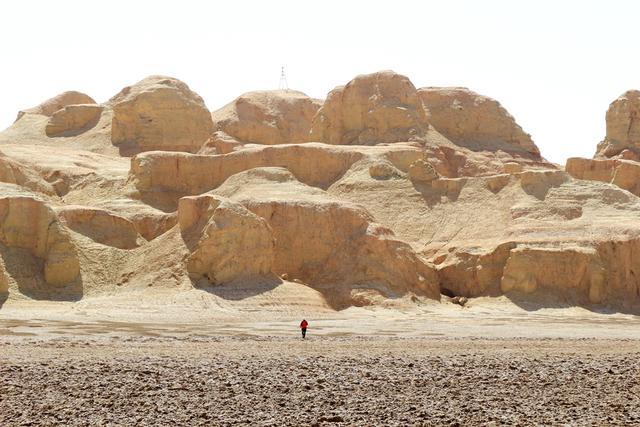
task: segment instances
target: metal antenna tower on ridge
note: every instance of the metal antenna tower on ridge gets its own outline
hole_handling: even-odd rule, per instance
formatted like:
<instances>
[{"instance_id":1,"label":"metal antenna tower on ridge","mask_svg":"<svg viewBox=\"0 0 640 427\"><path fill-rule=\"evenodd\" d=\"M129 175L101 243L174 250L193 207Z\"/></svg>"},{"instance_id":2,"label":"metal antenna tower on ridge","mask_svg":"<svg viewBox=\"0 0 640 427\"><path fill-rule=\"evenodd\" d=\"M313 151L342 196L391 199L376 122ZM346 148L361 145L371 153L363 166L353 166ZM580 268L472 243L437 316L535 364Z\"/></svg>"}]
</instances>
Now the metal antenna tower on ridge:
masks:
<instances>
[{"instance_id":1,"label":"metal antenna tower on ridge","mask_svg":"<svg viewBox=\"0 0 640 427\"><path fill-rule=\"evenodd\" d=\"M285 67L281 67L281 73L280 78L279 85L278 89L281 90L289 90L289 89L285 73L284 68Z\"/></svg>"}]
</instances>

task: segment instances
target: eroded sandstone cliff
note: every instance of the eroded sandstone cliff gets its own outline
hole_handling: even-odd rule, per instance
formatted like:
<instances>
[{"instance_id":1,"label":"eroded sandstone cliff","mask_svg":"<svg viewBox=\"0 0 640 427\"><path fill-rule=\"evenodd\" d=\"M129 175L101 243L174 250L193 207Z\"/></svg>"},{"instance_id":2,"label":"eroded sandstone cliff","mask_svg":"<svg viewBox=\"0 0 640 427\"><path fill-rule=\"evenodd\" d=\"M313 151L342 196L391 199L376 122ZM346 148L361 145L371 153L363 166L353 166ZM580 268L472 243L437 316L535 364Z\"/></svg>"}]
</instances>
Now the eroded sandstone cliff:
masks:
<instances>
[{"instance_id":1,"label":"eroded sandstone cliff","mask_svg":"<svg viewBox=\"0 0 640 427\"><path fill-rule=\"evenodd\" d=\"M640 91L632 90L626 92L610 104L609 108L606 113L606 135L604 140L598 144L597 151L593 159L571 158L567 160L565 169L574 177L580 179L601 181L611 183L631 192L636 195L640 195Z\"/></svg>"},{"instance_id":2,"label":"eroded sandstone cliff","mask_svg":"<svg viewBox=\"0 0 640 427\"><path fill-rule=\"evenodd\" d=\"M613 103L607 114L607 135L595 159L569 159L565 172L544 159L528 134L497 101L463 88L416 88L407 77L388 71L359 76L329 93L323 103L296 91L265 91L246 93L212 114L198 95L176 78L153 76L127 88L102 105L79 92L66 92L34 108L22 111L14 124L0 135L0 292L14 298L80 299L139 291L181 292L196 289L224 298L219 289L250 288L257 292L291 280L320 293L328 306L338 309L406 296L439 299L441 294L472 297L506 295L514 300L529 299L555 304L578 304L636 311L640 308L640 177L637 92L628 92Z\"/></svg>"},{"instance_id":3,"label":"eroded sandstone cliff","mask_svg":"<svg viewBox=\"0 0 640 427\"><path fill-rule=\"evenodd\" d=\"M321 105L321 101L309 97L301 92L289 90L276 90L272 91L257 91L244 94L222 108L212 113L213 122L216 132L208 143L206 148L217 149L215 153L222 154L239 145L246 144L261 144L274 145L306 142L311 128L311 122Z\"/></svg>"}]
</instances>

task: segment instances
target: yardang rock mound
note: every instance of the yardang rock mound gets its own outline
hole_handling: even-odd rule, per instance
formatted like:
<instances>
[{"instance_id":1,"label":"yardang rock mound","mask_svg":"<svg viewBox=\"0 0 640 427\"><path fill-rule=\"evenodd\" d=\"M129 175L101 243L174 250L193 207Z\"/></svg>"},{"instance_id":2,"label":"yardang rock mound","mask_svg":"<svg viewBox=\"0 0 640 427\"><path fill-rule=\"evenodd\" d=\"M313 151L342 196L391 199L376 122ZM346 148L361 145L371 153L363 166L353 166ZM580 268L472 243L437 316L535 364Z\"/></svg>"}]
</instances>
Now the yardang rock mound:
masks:
<instances>
[{"instance_id":1,"label":"yardang rock mound","mask_svg":"<svg viewBox=\"0 0 640 427\"><path fill-rule=\"evenodd\" d=\"M259 91L246 93L237 98L232 102L212 113L215 129L223 134L216 135L216 139L226 140L230 137L238 144L263 144L270 145L300 143L307 141L311 125L311 121L321 106L321 101L309 97L301 92L290 90L275 90L271 91ZM219 147L220 154L224 153L224 147ZM216 141L210 143L215 145Z\"/></svg>"},{"instance_id":2,"label":"yardang rock mound","mask_svg":"<svg viewBox=\"0 0 640 427\"><path fill-rule=\"evenodd\" d=\"M640 212L634 91L613 103L608 114L607 137L597 160L570 160L566 172L543 159L533 141L498 102L462 88L416 88L406 77L386 71L358 77L331 92L322 104L296 91L262 91L245 94L211 115L199 96L177 79L152 75L99 105L85 95L69 92L24 113L10 128L0 133L0 256L0 290L11 300L34 298L83 300L123 298L162 300L158 295L173 295L205 301L230 312L248 308L254 296L264 294L291 305L304 294L332 309L387 301L438 299L441 293L471 297L506 295L516 301L537 301L639 311L640 303Z\"/></svg>"}]
</instances>

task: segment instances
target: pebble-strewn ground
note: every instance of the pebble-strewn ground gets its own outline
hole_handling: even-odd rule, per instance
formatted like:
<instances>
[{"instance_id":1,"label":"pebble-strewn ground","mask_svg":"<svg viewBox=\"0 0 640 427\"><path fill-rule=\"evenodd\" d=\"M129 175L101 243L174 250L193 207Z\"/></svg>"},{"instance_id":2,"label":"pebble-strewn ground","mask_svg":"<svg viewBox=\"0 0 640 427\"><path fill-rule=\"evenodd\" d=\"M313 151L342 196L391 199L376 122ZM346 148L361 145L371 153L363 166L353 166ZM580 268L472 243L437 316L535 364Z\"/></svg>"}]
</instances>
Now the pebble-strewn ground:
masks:
<instances>
[{"instance_id":1,"label":"pebble-strewn ground","mask_svg":"<svg viewBox=\"0 0 640 427\"><path fill-rule=\"evenodd\" d=\"M92 339L0 340L0 425L460 425L623 425L640 424L640 341L575 340L563 339L544 340L518 339L505 340L313 337L306 341L284 338L199 337L176 339L141 337Z\"/></svg>"}]
</instances>

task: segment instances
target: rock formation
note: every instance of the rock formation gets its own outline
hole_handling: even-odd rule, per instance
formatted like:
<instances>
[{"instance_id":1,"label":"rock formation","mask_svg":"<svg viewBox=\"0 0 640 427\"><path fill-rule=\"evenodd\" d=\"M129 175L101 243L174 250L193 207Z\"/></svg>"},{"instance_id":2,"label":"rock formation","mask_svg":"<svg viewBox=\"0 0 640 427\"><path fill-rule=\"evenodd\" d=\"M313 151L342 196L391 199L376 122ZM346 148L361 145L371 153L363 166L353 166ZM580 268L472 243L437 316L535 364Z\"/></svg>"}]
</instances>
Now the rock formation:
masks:
<instances>
[{"instance_id":1,"label":"rock formation","mask_svg":"<svg viewBox=\"0 0 640 427\"><path fill-rule=\"evenodd\" d=\"M596 156L610 158L616 156L632 156L632 160L640 160L640 91L636 90L629 90L622 95L610 104L606 114L606 134L605 138L598 146Z\"/></svg>"},{"instance_id":2,"label":"rock formation","mask_svg":"<svg viewBox=\"0 0 640 427\"><path fill-rule=\"evenodd\" d=\"M71 205L62 207L57 210L58 217L63 220L66 226L75 231L88 237L96 242L106 245L122 249L131 249L136 247L143 243L133 223L125 218L103 209L81 206L75 206Z\"/></svg>"},{"instance_id":3,"label":"rock formation","mask_svg":"<svg viewBox=\"0 0 640 427\"><path fill-rule=\"evenodd\" d=\"M372 178L378 179L382 179L401 178L403 175L401 171L397 168L389 161L381 161L373 163L369 167L369 173Z\"/></svg>"},{"instance_id":4,"label":"rock formation","mask_svg":"<svg viewBox=\"0 0 640 427\"><path fill-rule=\"evenodd\" d=\"M40 176L25 165L18 161L9 157L5 153L0 151L0 182L18 185L33 191L50 195L55 193L53 186Z\"/></svg>"},{"instance_id":5,"label":"rock formation","mask_svg":"<svg viewBox=\"0 0 640 427\"><path fill-rule=\"evenodd\" d=\"M17 248L26 250L30 254L43 262L41 273L46 283L52 286L61 286L66 285L78 279L80 272L79 261L74 244L65 228L58 220L53 210L42 201L17 189L4 186L3 195L0 199L0 243L8 248Z\"/></svg>"},{"instance_id":6,"label":"rock formation","mask_svg":"<svg viewBox=\"0 0 640 427\"><path fill-rule=\"evenodd\" d=\"M574 290L593 303L602 302L607 291L606 274L595 248L532 248L523 246L512 249L506 262L500 286L503 292L509 292L515 290L527 293L539 292L539 287L547 287L546 292L553 293L561 289L567 289ZM552 266L552 268L540 268L540 266Z\"/></svg>"},{"instance_id":7,"label":"rock formation","mask_svg":"<svg viewBox=\"0 0 640 427\"><path fill-rule=\"evenodd\" d=\"M427 162L421 159L418 159L412 163L409 167L409 176L412 180L416 181L425 182L429 182L434 180L438 178L438 175L434 168Z\"/></svg>"},{"instance_id":8,"label":"rock formation","mask_svg":"<svg viewBox=\"0 0 640 427\"><path fill-rule=\"evenodd\" d=\"M177 212L165 212L138 200L127 198L118 198L103 201L96 203L97 207L114 213L119 216L124 218L130 222L134 227L136 232L147 241L150 241L165 233L177 224Z\"/></svg>"},{"instance_id":9,"label":"rock formation","mask_svg":"<svg viewBox=\"0 0 640 427\"><path fill-rule=\"evenodd\" d=\"M465 88L443 88L430 87L417 90L418 96L426 108L428 121L439 132L455 144L475 150L482 150L495 151L500 150L524 152L539 157L540 153L528 134L524 132L511 115L495 100L478 94Z\"/></svg>"},{"instance_id":10,"label":"rock formation","mask_svg":"<svg viewBox=\"0 0 640 427\"><path fill-rule=\"evenodd\" d=\"M232 176L214 192L239 202L267 221L273 230L276 242L275 251L274 271L320 287L368 285L399 292L412 291L435 298L437 294L437 277L434 269L405 243L395 239L391 230L375 223L369 213L360 207L343 202L328 195L322 190L301 184L287 169L275 168L257 168Z\"/></svg>"},{"instance_id":11,"label":"rock formation","mask_svg":"<svg viewBox=\"0 0 640 427\"><path fill-rule=\"evenodd\" d=\"M271 230L266 221L250 212L241 205L216 196L205 194L205 195L181 198L178 209L178 221L182 235L191 252L186 264L186 268L191 278L195 280L205 278L212 284L222 284L238 281L245 281L268 277L273 270L274 250L275 244Z\"/></svg>"},{"instance_id":12,"label":"rock formation","mask_svg":"<svg viewBox=\"0 0 640 427\"><path fill-rule=\"evenodd\" d=\"M45 129L46 134L51 137L58 136L68 136L81 133L96 125L103 110L102 106L91 104L71 104L64 107L52 114Z\"/></svg>"},{"instance_id":13,"label":"rock formation","mask_svg":"<svg viewBox=\"0 0 640 427\"><path fill-rule=\"evenodd\" d=\"M313 186L326 187L347 171L352 164L362 157L362 153L349 151L320 144L305 144L303 145L283 145L246 149L231 154L214 156L159 152L143 153L134 157L131 162L130 181L142 195L151 197L163 207L166 200L171 200L175 203L182 196L199 194L216 188L232 175L252 168L270 166L279 166L288 168L300 181Z\"/></svg>"},{"instance_id":14,"label":"rock formation","mask_svg":"<svg viewBox=\"0 0 640 427\"><path fill-rule=\"evenodd\" d=\"M125 298L130 292L141 298L155 298L155 291L188 299L206 292L224 308L243 306L243 292L254 295L295 285L334 308L426 298L438 300L441 293L456 298L505 295L511 299L556 304L577 304L640 312L640 202L636 94L632 91L613 103L607 116L607 136L596 159L569 159L565 172L543 159L531 139L498 102L461 88L415 88L407 78L389 71L360 76L331 92L322 104L297 91L251 91L211 115L201 98L180 81L169 77L147 77L99 106L85 95L70 91L23 113L0 137L0 292L12 298L83 299Z\"/></svg>"},{"instance_id":15,"label":"rock formation","mask_svg":"<svg viewBox=\"0 0 640 427\"><path fill-rule=\"evenodd\" d=\"M124 89L108 102L113 111L111 127L111 142L126 153L157 150L197 152L210 136L213 128L212 118L201 97L189 89L186 84L174 78L159 76L152 76Z\"/></svg>"},{"instance_id":16,"label":"rock formation","mask_svg":"<svg viewBox=\"0 0 640 427\"><path fill-rule=\"evenodd\" d=\"M275 90L250 92L242 95L222 108L212 113L214 128L225 135L216 134L215 139L227 140L229 135L236 142L272 145L307 142L312 120L321 105L321 101L313 99L301 92L290 90Z\"/></svg>"},{"instance_id":17,"label":"rock formation","mask_svg":"<svg viewBox=\"0 0 640 427\"><path fill-rule=\"evenodd\" d=\"M390 71L385 71L371 74L358 76L345 85L338 87L329 93L325 102L313 119L310 136L310 140L331 144L366 145L418 140L424 136L429 126L427 121L426 114L415 87L408 78Z\"/></svg>"},{"instance_id":18,"label":"rock formation","mask_svg":"<svg viewBox=\"0 0 640 427\"><path fill-rule=\"evenodd\" d=\"M640 91L630 90L611 103L606 114L606 137L599 145L594 159L574 158L569 158L566 163L565 170L577 179L593 180L611 183L631 192L636 195L640 195Z\"/></svg>"},{"instance_id":19,"label":"rock formation","mask_svg":"<svg viewBox=\"0 0 640 427\"><path fill-rule=\"evenodd\" d=\"M59 110L69 105L86 104L96 104L96 102L89 96L80 92L74 91L69 91L60 94L52 98L33 108L22 110L18 113L17 120L21 118L26 114L36 114L50 117Z\"/></svg>"},{"instance_id":20,"label":"rock formation","mask_svg":"<svg viewBox=\"0 0 640 427\"><path fill-rule=\"evenodd\" d=\"M629 191L636 195L640 196L640 163L634 161L618 159L598 159L568 158L566 164L566 171L574 177L578 179L593 180L615 184L619 187Z\"/></svg>"}]
</instances>

